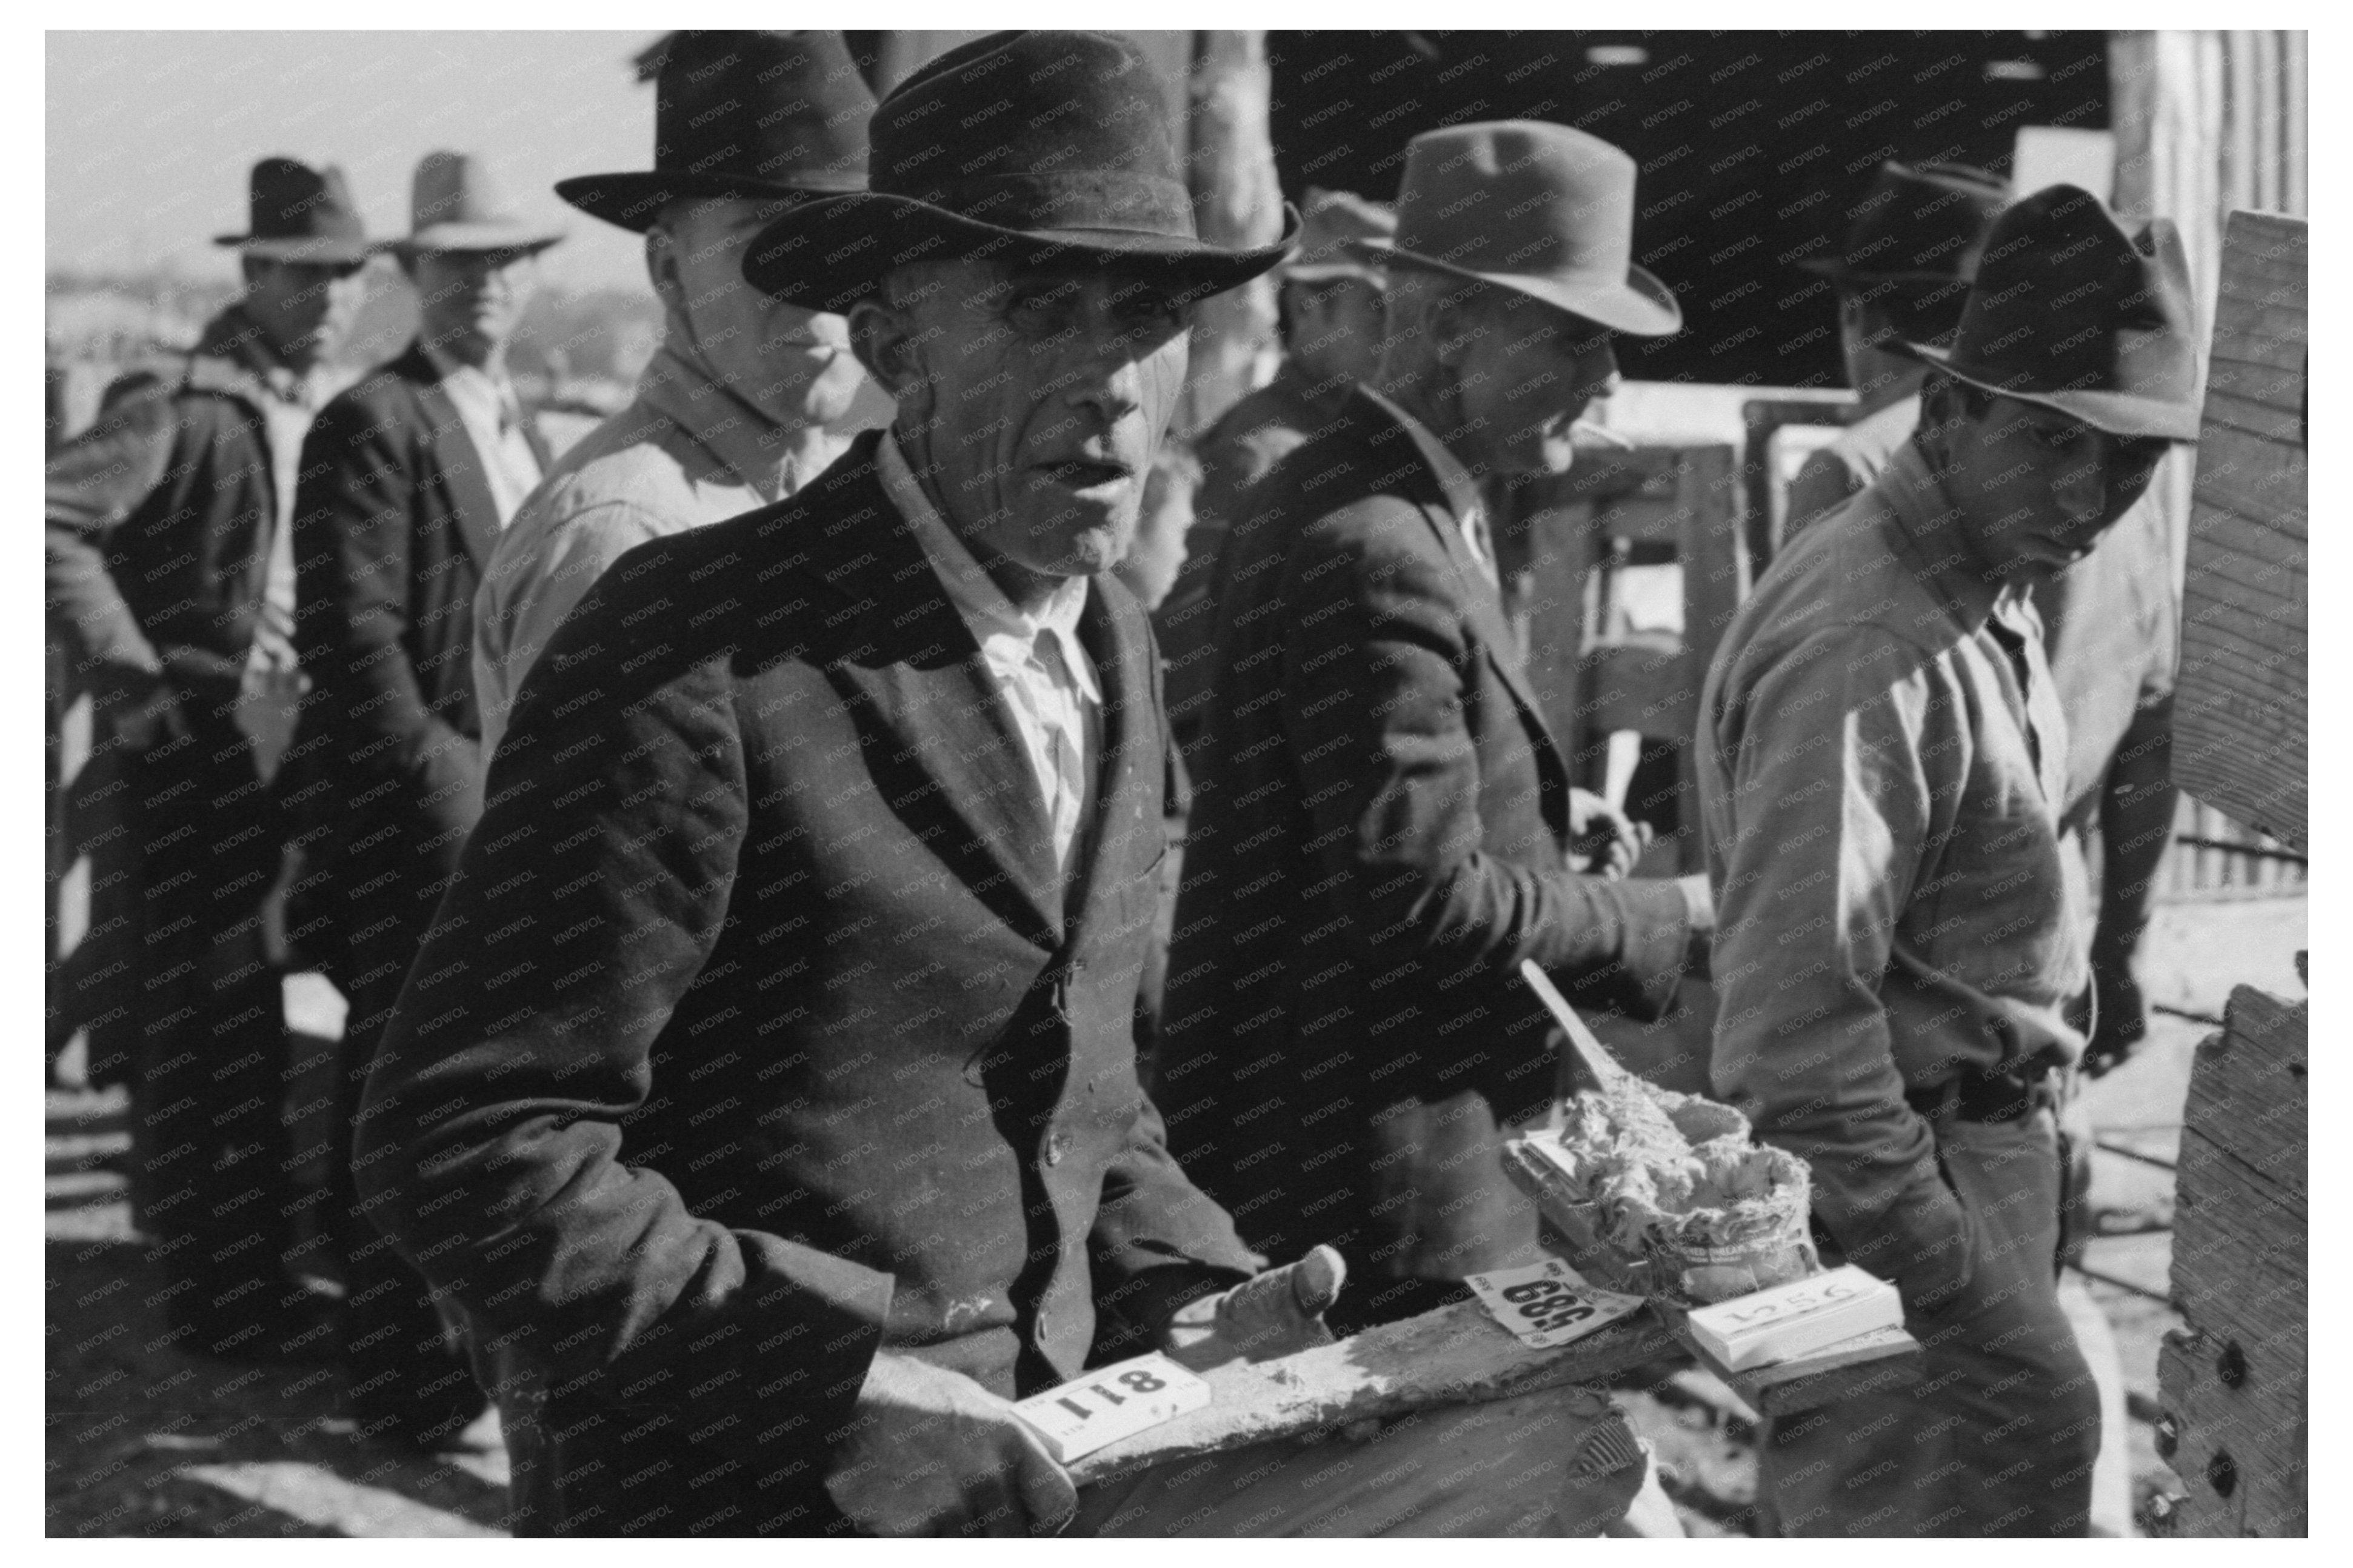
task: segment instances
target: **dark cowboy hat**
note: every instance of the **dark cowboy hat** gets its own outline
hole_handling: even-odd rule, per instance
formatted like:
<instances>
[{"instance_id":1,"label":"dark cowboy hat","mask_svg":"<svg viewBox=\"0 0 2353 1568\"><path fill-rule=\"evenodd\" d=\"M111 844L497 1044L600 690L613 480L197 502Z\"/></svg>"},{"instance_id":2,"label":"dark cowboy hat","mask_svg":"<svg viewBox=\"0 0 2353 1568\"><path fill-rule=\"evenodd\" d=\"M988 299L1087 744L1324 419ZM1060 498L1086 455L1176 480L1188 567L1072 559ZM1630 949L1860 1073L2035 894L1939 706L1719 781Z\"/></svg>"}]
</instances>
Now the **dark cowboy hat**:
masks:
<instances>
[{"instance_id":1,"label":"dark cowboy hat","mask_svg":"<svg viewBox=\"0 0 2353 1568\"><path fill-rule=\"evenodd\" d=\"M2195 343L2186 252L2172 224L2159 218L2133 235L2096 196L2074 185L2058 184L2024 198L1995 219L1951 349L1908 342L1890 346L1980 390L2063 413L2113 436L2191 441L2200 431Z\"/></svg>"},{"instance_id":2,"label":"dark cowboy hat","mask_svg":"<svg viewBox=\"0 0 2353 1568\"><path fill-rule=\"evenodd\" d=\"M868 155L867 123L876 103L837 31L680 31L666 43L656 81L654 168L649 171L582 175L561 180L554 188L564 200L596 217L641 234L650 227L665 204L677 197L776 198L863 190Z\"/></svg>"},{"instance_id":3,"label":"dark cowboy hat","mask_svg":"<svg viewBox=\"0 0 2353 1568\"><path fill-rule=\"evenodd\" d=\"M1398 222L1394 209L1348 192L1311 187L1304 193L1296 254L1280 268L1282 279L1313 284L1343 278L1379 279L1380 258L1365 242L1392 241Z\"/></svg>"},{"instance_id":4,"label":"dark cowboy hat","mask_svg":"<svg viewBox=\"0 0 2353 1568\"><path fill-rule=\"evenodd\" d=\"M1520 121L1461 125L1422 133L1410 141L1398 204L1398 222L1393 245L1372 247L1386 258L1516 290L1612 330L1639 336L1663 336L1682 326L1680 310L1666 285L1630 260L1636 168L1629 154L1588 133L1544 121Z\"/></svg>"},{"instance_id":5,"label":"dark cowboy hat","mask_svg":"<svg viewBox=\"0 0 2353 1568\"><path fill-rule=\"evenodd\" d=\"M1117 264L1123 270L1157 275L1181 292L1200 296L1236 287L1281 262L1297 228L1274 246L1233 250L1200 240L1172 132L1167 92L1139 49L1115 34L1035 30L994 34L951 49L899 84L881 100L872 118L870 191L812 200L782 216L756 237L743 266L746 279L780 300L804 308L838 312L873 292L892 268L918 261L993 257L1021 265Z\"/></svg>"},{"instance_id":6,"label":"dark cowboy hat","mask_svg":"<svg viewBox=\"0 0 2353 1568\"><path fill-rule=\"evenodd\" d=\"M2009 199L2008 184L1986 171L1968 165L1933 162L1911 165L1892 161L1882 163L1854 215L1842 248L1837 255L1807 258L1799 267L1842 283L1968 283L1974 278L1987 230Z\"/></svg>"},{"instance_id":7,"label":"dark cowboy hat","mask_svg":"<svg viewBox=\"0 0 2353 1568\"><path fill-rule=\"evenodd\" d=\"M291 158L267 157L253 164L249 177L249 221L248 233L216 237L214 243L263 258L328 265L364 263L372 249L343 173L332 164L317 171Z\"/></svg>"},{"instance_id":8,"label":"dark cowboy hat","mask_svg":"<svg viewBox=\"0 0 2353 1568\"><path fill-rule=\"evenodd\" d=\"M409 235L385 243L382 247L407 255L439 252L539 251L562 240L563 230L518 216L503 204L483 162L470 154L438 151L427 153L417 165L412 186L412 230Z\"/></svg>"}]
</instances>

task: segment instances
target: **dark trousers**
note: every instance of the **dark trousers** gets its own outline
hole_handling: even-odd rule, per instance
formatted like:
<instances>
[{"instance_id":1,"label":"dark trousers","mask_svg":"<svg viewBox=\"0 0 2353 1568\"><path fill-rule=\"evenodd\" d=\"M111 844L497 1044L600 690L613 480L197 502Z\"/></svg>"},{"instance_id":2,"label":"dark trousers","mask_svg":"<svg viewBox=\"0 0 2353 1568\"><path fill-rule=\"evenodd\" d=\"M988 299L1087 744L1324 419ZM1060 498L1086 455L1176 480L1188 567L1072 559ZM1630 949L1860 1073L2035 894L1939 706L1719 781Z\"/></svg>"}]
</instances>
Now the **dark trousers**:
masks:
<instances>
[{"instance_id":1,"label":"dark trousers","mask_svg":"<svg viewBox=\"0 0 2353 1568\"><path fill-rule=\"evenodd\" d=\"M1974 1262L1967 1286L1944 1310L1906 1320L1924 1347L1923 1376L1915 1385L1852 1398L1767 1424L1760 1455L1759 1490L1783 1535L1839 1537L2051 1537L2085 1534L2101 1421L2098 1394L2056 1292L2055 1256L2063 1177L2053 1113L2040 1107L2006 1122L1976 1122L1940 1118L1935 1124L1939 1162L1973 1228Z\"/></svg>"},{"instance_id":2,"label":"dark trousers","mask_svg":"<svg viewBox=\"0 0 2353 1568\"><path fill-rule=\"evenodd\" d=\"M353 938L341 955L335 978L349 1007L336 1083L338 1137L331 1213L345 1281L343 1320L349 1403L364 1435L417 1444L448 1436L480 1413L485 1402L461 1353L458 1337L436 1308L425 1279L398 1254L359 1195L353 1169L353 1143L368 1068L458 855L455 842L418 851L422 830L399 834L382 852L344 868L339 886L371 889L344 917Z\"/></svg>"},{"instance_id":3,"label":"dark trousers","mask_svg":"<svg viewBox=\"0 0 2353 1568\"><path fill-rule=\"evenodd\" d=\"M151 1235L167 1282L164 1316L190 1352L212 1354L274 1354L304 1328L303 1292L286 1266L298 1243L302 1203L284 1110L290 1064L280 974L267 955L262 913L279 869L283 834L273 801L256 773L248 741L229 719L234 696L206 702L183 695L192 733L140 755L132 773L143 871L142 957L133 1125L137 1223Z\"/></svg>"}]
</instances>

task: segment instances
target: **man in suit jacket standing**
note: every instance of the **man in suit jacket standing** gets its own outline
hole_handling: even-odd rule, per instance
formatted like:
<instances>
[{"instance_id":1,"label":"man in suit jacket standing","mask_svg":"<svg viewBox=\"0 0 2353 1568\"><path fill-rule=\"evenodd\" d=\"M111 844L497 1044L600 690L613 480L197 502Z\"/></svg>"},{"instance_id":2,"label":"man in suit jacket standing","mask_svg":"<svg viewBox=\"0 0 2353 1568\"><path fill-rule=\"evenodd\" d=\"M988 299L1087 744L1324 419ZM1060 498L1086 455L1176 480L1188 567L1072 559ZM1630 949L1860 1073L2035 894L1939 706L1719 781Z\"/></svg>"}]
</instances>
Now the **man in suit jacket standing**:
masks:
<instances>
[{"instance_id":1,"label":"man in suit jacket standing","mask_svg":"<svg viewBox=\"0 0 2353 1568\"><path fill-rule=\"evenodd\" d=\"M1258 1262L1171 1160L1135 1069L1131 1018L1152 917L1167 745L1145 614L1113 577L1187 363L1181 301L1236 286L1276 264L1282 247L1229 251L1197 238L1159 84L1134 46L1111 34L1027 33L975 39L910 76L873 117L871 189L797 205L754 241L745 277L797 306L848 314L861 363L898 400L898 416L787 501L640 546L607 573L530 671L490 771L489 803L387 1030L360 1123L361 1180L406 1254L462 1308L508 1418L520 1531L534 1534L1025 1531L1071 1511L1071 1484L1008 1405L1069 1378L1120 1344L1225 1355L1240 1305L1271 1289L1282 1309L1261 1354L1309 1343L1337 1281L1329 1258L1248 1285Z\"/></svg>"},{"instance_id":2,"label":"man in suit jacket standing","mask_svg":"<svg viewBox=\"0 0 2353 1568\"><path fill-rule=\"evenodd\" d=\"M117 383L96 425L52 456L47 468L47 601L116 742L130 750L144 906L143 1044L134 1066L139 1224L157 1236L173 1278L165 1311L185 1351L280 1359L318 1346L323 1328L281 1265L297 1239L293 1152L280 1114L289 1064L279 969L269 960L263 919L286 837L243 700L265 669L290 668L291 583L276 582L304 431L326 390L326 360L348 329L361 300L368 242L341 172L269 157L252 167L248 230L216 241L238 249L247 286L182 362Z\"/></svg>"},{"instance_id":3,"label":"man in suit jacket standing","mask_svg":"<svg viewBox=\"0 0 2353 1568\"><path fill-rule=\"evenodd\" d=\"M521 409L506 371L506 352L536 284L536 257L561 236L504 213L473 157L434 152L416 170L412 233L392 247L420 297L420 336L406 351L326 406L306 439L295 529L299 596L296 645L314 688L305 705L300 797L307 863L290 915L294 939L311 945L349 1002L338 1125L349 1128L382 1026L480 806L478 725L470 668L472 597L501 531L543 474L549 453ZM340 1159L336 1227L345 1272L344 1336L353 1405L365 1436L424 1448L448 1438L482 1406L421 1285L365 1219Z\"/></svg>"},{"instance_id":4,"label":"man in suit jacket standing","mask_svg":"<svg viewBox=\"0 0 2353 1568\"><path fill-rule=\"evenodd\" d=\"M742 277L742 258L755 233L801 198L863 188L872 99L836 32L681 31L670 39L658 79L654 169L581 176L559 182L555 192L581 210L645 236L647 271L666 311L665 341L640 377L635 401L568 451L501 536L473 608L474 668L485 764L501 738L517 688L561 621L618 556L650 539L737 515L794 494L840 456L857 431L888 423L892 405L857 365L841 316L797 309L755 289Z\"/></svg>"},{"instance_id":5,"label":"man in suit jacket standing","mask_svg":"<svg viewBox=\"0 0 2353 1568\"><path fill-rule=\"evenodd\" d=\"M1235 1213L1246 1240L1279 1258L1331 1236L1359 1282L1345 1310L1350 1322L1408 1316L1457 1293L1462 1275L1533 1258L1536 1220L1498 1164L1502 1124L1544 1105L1556 1083L1544 1013L1515 971L1534 958L1582 994L1654 1015L1669 1003L1693 936L1707 923L1704 885L1604 879L1571 863L1573 837L1609 825L1610 870L1631 864L1632 836L1598 798L1575 790L1512 650L1478 493L1484 475L1566 469L1571 422L1615 379L1612 332L1667 333L1681 319L1666 288L1630 263L1634 163L1588 134L1541 122L1502 122L1427 133L1409 143L1388 270L1388 350L1376 381L1259 483L1254 507L1228 545L1218 660L1176 919L1157 1084L1179 1159Z\"/></svg>"}]
</instances>

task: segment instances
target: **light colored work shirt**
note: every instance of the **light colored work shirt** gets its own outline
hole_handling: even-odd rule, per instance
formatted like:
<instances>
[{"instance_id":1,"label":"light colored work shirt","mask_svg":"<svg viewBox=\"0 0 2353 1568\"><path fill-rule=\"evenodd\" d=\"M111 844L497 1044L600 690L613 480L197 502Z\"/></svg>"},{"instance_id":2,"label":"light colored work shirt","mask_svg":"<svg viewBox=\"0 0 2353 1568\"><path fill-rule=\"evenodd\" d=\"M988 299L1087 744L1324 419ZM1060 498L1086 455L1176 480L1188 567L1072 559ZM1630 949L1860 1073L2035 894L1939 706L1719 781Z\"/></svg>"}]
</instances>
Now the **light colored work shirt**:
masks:
<instances>
[{"instance_id":1,"label":"light colored work shirt","mask_svg":"<svg viewBox=\"0 0 2353 1568\"><path fill-rule=\"evenodd\" d=\"M1095 668L1077 633L1091 585L1088 577L1066 578L1034 614L1012 602L942 519L918 483L892 434L885 433L878 451L878 471L886 492L908 521L954 605L979 644L982 658L1011 711L1050 825L1057 866L1068 876L1083 819L1088 781L1101 754L1102 694Z\"/></svg>"},{"instance_id":2,"label":"light colored work shirt","mask_svg":"<svg viewBox=\"0 0 2353 1568\"><path fill-rule=\"evenodd\" d=\"M2102 535L2086 557L2035 587L2031 597L2044 626L2044 646L2069 728L2068 819L2079 830L2098 816L2100 787L2138 711L2170 699L2179 657L2181 586L2177 542L2161 498L2154 488ZM1918 422L1922 398L1914 395L1861 419L1808 458L1790 485L1788 533L1841 508L1873 482L1910 438Z\"/></svg>"},{"instance_id":3,"label":"light colored work shirt","mask_svg":"<svg viewBox=\"0 0 2353 1568\"><path fill-rule=\"evenodd\" d=\"M501 737L523 679L567 614L622 554L654 539L705 526L787 498L830 465L855 436L851 425L824 430L816 443L794 442L674 347L664 347L641 374L634 402L564 454L502 533L473 603L473 667L486 763Z\"/></svg>"},{"instance_id":4,"label":"light colored work shirt","mask_svg":"<svg viewBox=\"0 0 2353 1568\"><path fill-rule=\"evenodd\" d=\"M449 397L481 461L502 531L543 477L539 463L522 430L521 408L511 382L502 375L495 378L480 368L460 363L428 344L424 352L440 374L440 386Z\"/></svg>"},{"instance_id":5,"label":"light colored work shirt","mask_svg":"<svg viewBox=\"0 0 2353 1568\"><path fill-rule=\"evenodd\" d=\"M1964 1070L2072 1063L2084 1046L2062 1009L2086 982L2082 862L2060 842L2067 772L2066 727L2034 613L2022 588L1985 575L1918 448L1905 444L1862 497L1794 535L1733 620L1712 663L1702 700L1697 772L1709 873L1719 908L1711 963L1719 998L1711 1063L1715 1089L1750 1112L1762 1136L1810 1160L1817 1213L1850 1250L1892 1228L1910 1234L1962 1224L1938 1174L1931 1128L1905 1100Z\"/></svg>"}]
</instances>

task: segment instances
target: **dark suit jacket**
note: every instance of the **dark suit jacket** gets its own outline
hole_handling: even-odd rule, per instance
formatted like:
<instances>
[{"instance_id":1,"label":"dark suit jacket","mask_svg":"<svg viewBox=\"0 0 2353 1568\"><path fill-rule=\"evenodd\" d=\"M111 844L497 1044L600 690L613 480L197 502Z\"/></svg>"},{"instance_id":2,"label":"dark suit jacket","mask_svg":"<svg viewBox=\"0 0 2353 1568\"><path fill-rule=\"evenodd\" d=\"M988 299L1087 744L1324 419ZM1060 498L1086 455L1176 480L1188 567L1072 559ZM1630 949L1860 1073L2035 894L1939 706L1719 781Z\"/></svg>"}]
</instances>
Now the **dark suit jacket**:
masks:
<instances>
[{"instance_id":1,"label":"dark suit jacket","mask_svg":"<svg viewBox=\"0 0 2353 1568\"><path fill-rule=\"evenodd\" d=\"M165 677L196 717L235 700L264 595L276 490L261 391L250 367L257 361L242 311L234 307L208 325L197 350L184 362L128 375L111 388L97 423L47 459L46 479L47 591L51 614L67 625L78 679L103 693L133 690Z\"/></svg>"},{"instance_id":2,"label":"dark suit jacket","mask_svg":"<svg viewBox=\"0 0 2353 1568\"><path fill-rule=\"evenodd\" d=\"M1425 441L1359 391L1335 420L1260 481L1252 511L1229 542L1211 721L1199 754L1155 1082L1175 1151L1197 1181L1228 1205L1250 1242L1284 1259L1324 1239L1340 1246L1365 1292L1388 1279L1460 1279L1534 1239L1534 1217L1496 1163L1498 1121L1541 1107L1556 1085L1546 1016L1515 972L1534 957L1582 999L1616 1001L1652 1016L1671 999L1688 937L1685 906L1672 884L1591 879L1567 869L1569 776L1515 661L1495 589L1470 552Z\"/></svg>"},{"instance_id":3,"label":"dark suit jacket","mask_svg":"<svg viewBox=\"0 0 2353 1568\"><path fill-rule=\"evenodd\" d=\"M425 352L416 343L331 402L313 423L304 446L293 532L298 573L297 651L310 680L288 794L301 820L308 868L294 907L298 929L313 923L305 911L335 909L346 925L365 925L369 917L320 893L396 879L381 897L406 917L420 882L427 893L454 861L459 842L480 811L479 730L471 675L471 605L501 530L480 458ZM421 914L398 937L411 940Z\"/></svg>"},{"instance_id":4,"label":"dark suit jacket","mask_svg":"<svg viewBox=\"0 0 2353 1568\"><path fill-rule=\"evenodd\" d=\"M1165 738L1150 633L1141 606L1108 576L1096 578L1081 629L1106 692L1093 847L1067 893L1018 734L968 631L875 475L876 432L792 500L628 552L565 623L527 679L489 778L490 803L402 997L372 1078L360 1134L362 1182L406 1253L548 1396L547 1431L570 1433L518 1483L534 1531L814 1530L832 1517L819 1482L874 1350L892 1346L1024 1396L1083 1369L1107 1300L1148 1319L1164 1289L1240 1279L1255 1262L1170 1158L1136 1076L1131 1022L1162 855Z\"/></svg>"}]
</instances>

